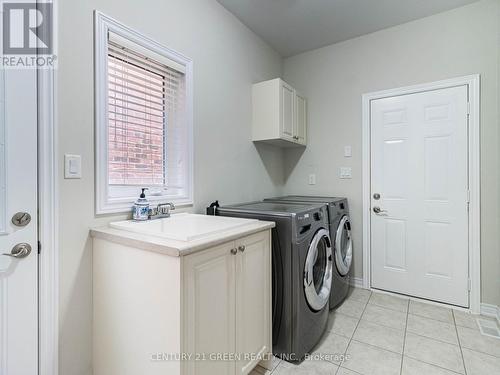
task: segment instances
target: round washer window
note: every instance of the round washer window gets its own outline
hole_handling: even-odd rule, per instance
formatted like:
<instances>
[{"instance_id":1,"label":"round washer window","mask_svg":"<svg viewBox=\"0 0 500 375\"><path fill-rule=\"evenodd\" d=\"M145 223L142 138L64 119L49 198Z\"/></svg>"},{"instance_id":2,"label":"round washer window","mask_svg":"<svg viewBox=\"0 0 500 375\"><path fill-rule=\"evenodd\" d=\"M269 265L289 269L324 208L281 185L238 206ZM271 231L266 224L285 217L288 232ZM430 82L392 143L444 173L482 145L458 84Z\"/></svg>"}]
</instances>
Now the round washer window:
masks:
<instances>
[{"instance_id":1,"label":"round washer window","mask_svg":"<svg viewBox=\"0 0 500 375\"><path fill-rule=\"evenodd\" d=\"M325 275L327 271L327 250L329 246L326 237L321 237L316 248L315 257L313 261L313 281L316 292L320 293L325 281Z\"/></svg>"},{"instance_id":2,"label":"round washer window","mask_svg":"<svg viewBox=\"0 0 500 375\"><path fill-rule=\"evenodd\" d=\"M306 300L309 305L313 310L318 311L322 309L329 301L332 278L332 254L331 241L329 236L329 232L325 229L320 229L313 238L309 247L306 259L304 273L304 284Z\"/></svg>"},{"instance_id":3,"label":"round washer window","mask_svg":"<svg viewBox=\"0 0 500 375\"><path fill-rule=\"evenodd\" d=\"M335 241L335 254L337 270L342 276L346 276L349 272L351 266L352 260L352 248L351 227L349 217L346 215L342 217L342 218L337 229Z\"/></svg>"}]
</instances>

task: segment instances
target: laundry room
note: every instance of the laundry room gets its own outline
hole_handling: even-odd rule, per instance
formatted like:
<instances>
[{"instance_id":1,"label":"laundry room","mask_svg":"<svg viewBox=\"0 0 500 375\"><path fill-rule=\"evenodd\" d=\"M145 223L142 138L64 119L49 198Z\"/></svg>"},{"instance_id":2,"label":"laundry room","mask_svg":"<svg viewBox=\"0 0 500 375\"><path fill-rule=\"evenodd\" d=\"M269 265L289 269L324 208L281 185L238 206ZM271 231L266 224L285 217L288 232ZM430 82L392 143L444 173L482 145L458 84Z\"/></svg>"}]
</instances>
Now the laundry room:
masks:
<instances>
[{"instance_id":1,"label":"laundry room","mask_svg":"<svg viewBox=\"0 0 500 375\"><path fill-rule=\"evenodd\" d=\"M292 0L87 0L2 1L2 67L0 77L0 329L0 375L300 375L491 375L500 373L500 0L342 0L320 1Z\"/></svg>"}]
</instances>

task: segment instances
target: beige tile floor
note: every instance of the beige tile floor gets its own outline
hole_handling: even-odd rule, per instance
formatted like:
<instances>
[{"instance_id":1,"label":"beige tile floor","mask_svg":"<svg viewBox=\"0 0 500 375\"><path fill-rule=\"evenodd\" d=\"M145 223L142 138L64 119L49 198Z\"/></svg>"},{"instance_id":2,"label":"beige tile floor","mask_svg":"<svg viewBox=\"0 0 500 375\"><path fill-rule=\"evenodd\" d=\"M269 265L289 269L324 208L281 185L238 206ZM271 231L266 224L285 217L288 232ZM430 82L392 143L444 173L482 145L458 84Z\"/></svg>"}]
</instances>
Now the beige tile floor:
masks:
<instances>
[{"instance_id":1,"label":"beige tile floor","mask_svg":"<svg viewBox=\"0 0 500 375\"><path fill-rule=\"evenodd\" d=\"M313 352L315 354L329 354L332 360L307 360L296 366L275 358L272 371L268 371L268 375L434 375L500 375L500 340L481 335L474 316L446 308L360 289L352 289L346 301L330 314L327 331ZM346 360L341 363L330 355L346 355Z\"/></svg>"}]
</instances>

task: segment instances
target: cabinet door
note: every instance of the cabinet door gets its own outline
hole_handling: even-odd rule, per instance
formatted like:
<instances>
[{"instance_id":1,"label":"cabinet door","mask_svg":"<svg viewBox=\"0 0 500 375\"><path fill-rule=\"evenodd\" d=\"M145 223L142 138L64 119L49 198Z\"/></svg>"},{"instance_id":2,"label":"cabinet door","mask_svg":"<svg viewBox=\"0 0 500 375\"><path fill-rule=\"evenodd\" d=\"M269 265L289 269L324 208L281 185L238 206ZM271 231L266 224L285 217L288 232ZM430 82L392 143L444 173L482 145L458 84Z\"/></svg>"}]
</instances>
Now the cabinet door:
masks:
<instances>
[{"instance_id":1,"label":"cabinet door","mask_svg":"<svg viewBox=\"0 0 500 375\"><path fill-rule=\"evenodd\" d=\"M301 144L305 145L307 141L306 137L307 131L307 101L304 97L297 93L296 98L296 115L294 124L295 124L294 134L296 137L296 141Z\"/></svg>"},{"instance_id":2,"label":"cabinet door","mask_svg":"<svg viewBox=\"0 0 500 375\"><path fill-rule=\"evenodd\" d=\"M208 250L186 256L184 260L184 326L185 352L192 357L184 363L184 374L195 375L235 375L235 361L215 360L212 355L235 353L235 260L237 256L231 253L235 243L230 243Z\"/></svg>"},{"instance_id":3,"label":"cabinet door","mask_svg":"<svg viewBox=\"0 0 500 375\"><path fill-rule=\"evenodd\" d=\"M281 80L280 92L281 110L280 122L281 120L281 138L292 141L294 141L294 133L295 101L295 93L293 88Z\"/></svg>"},{"instance_id":4,"label":"cabinet door","mask_svg":"<svg viewBox=\"0 0 500 375\"><path fill-rule=\"evenodd\" d=\"M270 231L265 231L245 238L236 242L238 253L236 260L237 277L236 302L236 346L237 352L240 356L236 364L236 374L243 375L249 374L265 355L271 353L271 334L272 330L271 303L272 293L271 288L271 251L270 247L271 239Z\"/></svg>"}]
</instances>

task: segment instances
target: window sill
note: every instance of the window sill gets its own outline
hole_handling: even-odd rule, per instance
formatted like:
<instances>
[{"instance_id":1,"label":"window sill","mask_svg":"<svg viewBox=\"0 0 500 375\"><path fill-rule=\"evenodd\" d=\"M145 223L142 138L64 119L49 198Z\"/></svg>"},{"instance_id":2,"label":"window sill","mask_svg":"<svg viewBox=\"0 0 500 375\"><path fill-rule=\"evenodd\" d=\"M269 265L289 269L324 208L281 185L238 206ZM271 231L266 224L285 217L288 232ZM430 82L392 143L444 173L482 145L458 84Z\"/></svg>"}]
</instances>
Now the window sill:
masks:
<instances>
[{"instance_id":1,"label":"window sill","mask_svg":"<svg viewBox=\"0 0 500 375\"><path fill-rule=\"evenodd\" d=\"M130 201L108 202L99 206L101 207L96 207L96 215L103 215L118 214L131 213L135 200ZM193 200L189 198L184 199L180 198L175 199L166 197L148 197L149 204L153 207L160 203L170 202L174 204L176 208L181 208L192 207L194 204Z\"/></svg>"}]
</instances>

